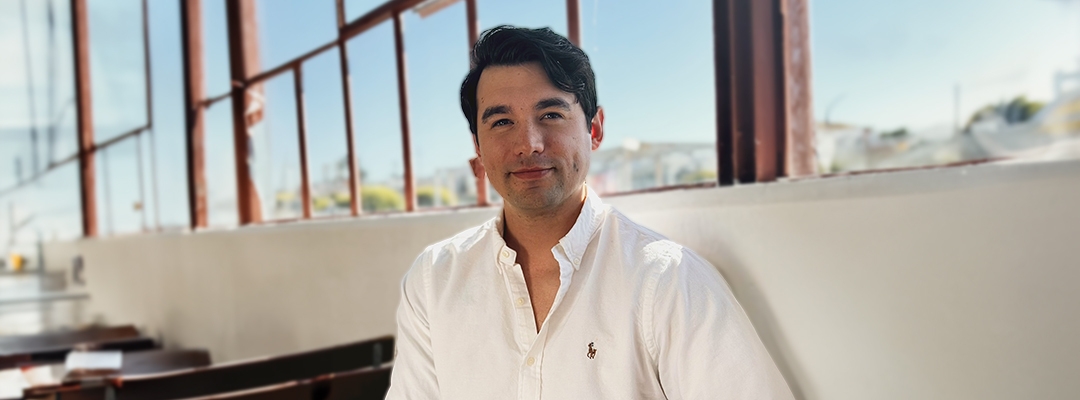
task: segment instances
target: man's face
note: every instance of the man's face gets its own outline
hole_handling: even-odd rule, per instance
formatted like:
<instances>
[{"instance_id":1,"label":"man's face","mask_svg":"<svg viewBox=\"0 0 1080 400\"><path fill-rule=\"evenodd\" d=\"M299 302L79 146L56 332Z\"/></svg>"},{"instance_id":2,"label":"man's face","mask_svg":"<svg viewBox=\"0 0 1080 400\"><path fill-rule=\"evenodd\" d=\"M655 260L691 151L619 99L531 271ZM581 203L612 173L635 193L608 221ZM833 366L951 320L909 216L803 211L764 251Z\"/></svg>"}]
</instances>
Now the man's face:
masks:
<instances>
[{"instance_id":1,"label":"man's face","mask_svg":"<svg viewBox=\"0 0 1080 400\"><path fill-rule=\"evenodd\" d=\"M603 136L602 125L603 115L601 109L592 121L587 121L582 108L573 94L555 88L538 62L513 66L493 66L484 68L477 85L478 114L477 135L477 153L493 186L503 197L508 205L525 212L552 210L581 194L582 185L588 172L591 152L599 147Z\"/></svg>"}]
</instances>

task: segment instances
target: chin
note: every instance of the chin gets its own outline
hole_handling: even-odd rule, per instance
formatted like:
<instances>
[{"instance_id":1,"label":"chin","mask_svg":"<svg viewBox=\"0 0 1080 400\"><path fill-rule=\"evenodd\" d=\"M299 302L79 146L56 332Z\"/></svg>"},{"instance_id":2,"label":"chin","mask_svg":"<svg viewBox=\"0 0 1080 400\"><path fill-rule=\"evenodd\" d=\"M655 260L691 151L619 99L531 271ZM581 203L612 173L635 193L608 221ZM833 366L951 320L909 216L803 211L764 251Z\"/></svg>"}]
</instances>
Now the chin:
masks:
<instances>
[{"instance_id":1,"label":"chin","mask_svg":"<svg viewBox=\"0 0 1080 400\"><path fill-rule=\"evenodd\" d=\"M558 206L565 199L565 195L562 191L549 188L529 188L523 190L515 191L503 195L504 200L515 208L522 210L543 210L552 208Z\"/></svg>"}]
</instances>

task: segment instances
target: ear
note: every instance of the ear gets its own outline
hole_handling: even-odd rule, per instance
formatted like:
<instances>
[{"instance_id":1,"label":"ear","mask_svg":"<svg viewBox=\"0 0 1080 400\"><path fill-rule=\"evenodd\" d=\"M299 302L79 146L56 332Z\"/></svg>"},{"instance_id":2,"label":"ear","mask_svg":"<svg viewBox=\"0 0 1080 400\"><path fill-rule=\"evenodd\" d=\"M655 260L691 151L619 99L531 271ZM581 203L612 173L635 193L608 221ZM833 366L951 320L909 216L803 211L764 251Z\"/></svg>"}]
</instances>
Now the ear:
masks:
<instances>
[{"instance_id":1,"label":"ear","mask_svg":"<svg viewBox=\"0 0 1080 400\"><path fill-rule=\"evenodd\" d=\"M480 178L484 176L484 168L482 163L482 159L480 155L480 150L478 146L477 136L473 134L474 142L474 149L476 152L476 157L471 158L469 161L470 167L473 173L475 178Z\"/></svg>"},{"instance_id":2,"label":"ear","mask_svg":"<svg viewBox=\"0 0 1080 400\"><path fill-rule=\"evenodd\" d=\"M593 118L590 125L592 150L595 151L600 147L604 136L603 123L604 125L604 110L602 107L598 107L596 115Z\"/></svg>"}]
</instances>

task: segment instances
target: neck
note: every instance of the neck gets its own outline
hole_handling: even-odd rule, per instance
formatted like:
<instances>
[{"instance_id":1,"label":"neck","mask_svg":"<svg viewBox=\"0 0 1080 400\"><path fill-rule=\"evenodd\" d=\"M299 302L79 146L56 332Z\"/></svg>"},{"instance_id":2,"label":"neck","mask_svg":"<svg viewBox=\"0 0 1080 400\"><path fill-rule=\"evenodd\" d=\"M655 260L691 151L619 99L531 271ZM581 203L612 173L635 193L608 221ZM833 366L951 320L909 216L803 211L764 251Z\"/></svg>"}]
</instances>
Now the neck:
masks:
<instances>
[{"instance_id":1,"label":"neck","mask_svg":"<svg viewBox=\"0 0 1080 400\"><path fill-rule=\"evenodd\" d=\"M507 204L504 208L504 220L503 234L508 246L519 252L527 249L547 251L556 245L560 239L568 233L575 223L583 207L586 194L584 184L580 191L562 204L550 209L539 211L523 210L517 209Z\"/></svg>"}]
</instances>

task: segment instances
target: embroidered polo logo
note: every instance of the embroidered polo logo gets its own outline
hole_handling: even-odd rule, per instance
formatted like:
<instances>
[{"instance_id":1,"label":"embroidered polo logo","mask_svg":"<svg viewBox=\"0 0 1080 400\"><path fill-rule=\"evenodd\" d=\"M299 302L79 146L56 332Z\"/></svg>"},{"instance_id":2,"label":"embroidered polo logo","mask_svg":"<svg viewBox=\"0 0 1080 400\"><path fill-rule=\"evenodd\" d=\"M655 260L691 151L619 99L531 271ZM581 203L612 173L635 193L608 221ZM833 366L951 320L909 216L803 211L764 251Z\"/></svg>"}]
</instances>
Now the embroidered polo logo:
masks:
<instances>
[{"instance_id":1,"label":"embroidered polo logo","mask_svg":"<svg viewBox=\"0 0 1080 400\"><path fill-rule=\"evenodd\" d=\"M595 342L590 342L588 346L588 350L587 357L590 359L594 359L596 355L597 350L594 347Z\"/></svg>"}]
</instances>

